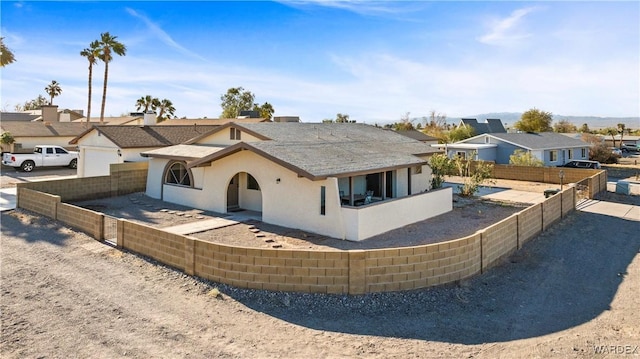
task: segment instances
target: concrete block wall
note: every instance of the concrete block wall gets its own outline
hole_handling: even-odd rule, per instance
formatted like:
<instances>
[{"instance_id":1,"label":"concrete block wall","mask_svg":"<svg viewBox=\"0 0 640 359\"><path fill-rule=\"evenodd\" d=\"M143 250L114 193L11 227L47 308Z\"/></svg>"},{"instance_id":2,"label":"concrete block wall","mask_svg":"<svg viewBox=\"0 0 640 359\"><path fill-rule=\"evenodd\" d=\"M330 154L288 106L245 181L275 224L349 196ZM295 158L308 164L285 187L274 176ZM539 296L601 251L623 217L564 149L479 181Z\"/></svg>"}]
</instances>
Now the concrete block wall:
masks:
<instances>
[{"instance_id":1,"label":"concrete block wall","mask_svg":"<svg viewBox=\"0 0 640 359\"><path fill-rule=\"evenodd\" d=\"M446 283L469 277L481 271L481 245L479 233L470 236L450 241L420 246L370 250L363 251L365 258L365 273L366 292L381 292L407 290L427 287Z\"/></svg>"},{"instance_id":2,"label":"concrete block wall","mask_svg":"<svg viewBox=\"0 0 640 359\"><path fill-rule=\"evenodd\" d=\"M198 240L194 240L194 274L207 279L240 287L246 288L285 291L293 291L317 293L349 293L349 251L328 251L282 250L234 247Z\"/></svg>"},{"instance_id":3,"label":"concrete block wall","mask_svg":"<svg viewBox=\"0 0 640 359\"><path fill-rule=\"evenodd\" d=\"M112 175L108 176L87 177L37 182L29 182L17 184L17 188L25 188L60 196L62 201L67 202L110 197L132 193L145 191L147 174L146 169L148 165L145 161L140 163L111 164Z\"/></svg>"},{"instance_id":4,"label":"concrete block wall","mask_svg":"<svg viewBox=\"0 0 640 359\"><path fill-rule=\"evenodd\" d=\"M569 187L562 192L505 219L470 236L445 242L419 246L369 250L323 251L266 249L237 247L208 242L125 220L118 220L118 246L149 257L190 274L243 288L321 293L361 294L372 292L397 291L421 288L457 281L474 275L494 265L575 208L575 187ZM103 214L63 203L59 195L44 193L23 186L18 188L18 203L19 207L56 219L88 233L101 241L104 236ZM595 183L606 182L606 174L598 173L589 178ZM76 182L50 181L59 183L44 188L61 189L59 182L68 184ZM101 178L88 179L90 184L99 185ZM126 176L119 176L118 182L125 181ZM142 179L133 174L134 182ZM125 188L134 189L137 184Z\"/></svg>"},{"instance_id":5,"label":"concrete block wall","mask_svg":"<svg viewBox=\"0 0 640 359\"><path fill-rule=\"evenodd\" d=\"M18 183L17 188L27 188L60 196L65 202L108 197L111 195L110 184L110 176L103 176L99 177L91 177L56 180L37 182Z\"/></svg>"},{"instance_id":6,"label":"concrete block wall","mask_svg":"<svg viewBox=\"0 0 640 359\"><path fill-rule=\"evenodd\" d=\"M542 212L542 204L540 203L529 207L521 211L517 214L518 220L518 250L528 241L541 233L543 229Z\"/></svg>"},{"instance_id":7,"label":"concrete block wall","mask_svg":"<svg viewBox=\"0 0 640 359\"><path fill-rule=\"evenodd\" d=\"M65 203L58 203L57 208L57 214L56 216L57 220L62 222L74 228L84 232L99 240L104 240L103 236L104 214Z\"/></svg>"},{"instance_id":8,"label":"concrete block wall","mask_svg":"<svg viewBox=\"0 0 640 359\"><path fill-rule=\"evenodd\" d=\"M61 201L61 197L56 195L37 191L21 187L18 187L17 192L17 207L25 209L45 216L56 220L57 206Z\"/></svg>"},{"instance_id":9,"label":"concrete block wall","mask_svg":"<svg viewBox=\"0 0 640 359\"><path fill-rule=\"evenodd\" d=\"M497 179L505 179L538 182L560 184L560 171L562 171L564 176L562 182L565 183L576 183L586 178L602 172L606 173L606 171L594 169L582 169L558 167L537 167L525 166L503 165L495 164L493 170L493 177Z\"/></svg>"},{"instance_id":10,"label":"concrete block wall","mask_svg":"<svg viewBox=\"0 0 640 359\"><path fill-rule=\"evenodd\" d=\"M566 188L558 194L561 196L561 216L563 217L575 209L576 203L576 187L570 187Z\"/></svg>"},{"instance_id":11,"label":"concrete block wall","mask_svg":"<svg viewBox=\"0 0 640 359\"><path fill-rule=\"evenodd\" d=\"M495 264L501 259L507 256L513 252L518 248L518 216L515 214L503 220L480 231L482 243L482 270L484 271Z\"/></svg>"},{"instance_id":12,"label":"concrete block wall","mask_svg":"<svg viewBox=\"0 0 640 359\"><path fill-rule=\"evenodd\" d=\"M147 256L172 267L182 270L185 268L185 236L171 233L145 225L124 220L119 223L118 230L124 233L118 233L118 245L137 253Z\"/></svg>"},{"instance_id":13,"label":"concrete block wall","mask_svg":"<svg viewBox=\"0 0 640 359\"><path fill-rule=\"evenodd\" d=\"M552 196L545 200L542 204L542 210L543 214L542 219L543 219L542 224L543 231L557 221L561 219L561 196L557 194Z\"/></svg>"},{"instance_id":14,"label":"concrete block wall","mask_svg":"<svg viewBox=\"0 0 640 359\"><path fill-rule=\"evenodd\" d=\"M504 165L494 164L493 171L493 177L497 179L506 179L526 181L537 182L545 182L545 175L543 167L520 166Z\"/></svg>"},{"instance_id":15,"label":"concrete block wall","mask_svg":"<svg viewBox=\"0 0 640 359\"><path fill-rule=\"evenodd\" d=\"M111 190L111 196L118 196L130 193L140 192L144 192L146 189L148 162L132 162L130 163L110 164Z\"/></svg>"}]
</instances>

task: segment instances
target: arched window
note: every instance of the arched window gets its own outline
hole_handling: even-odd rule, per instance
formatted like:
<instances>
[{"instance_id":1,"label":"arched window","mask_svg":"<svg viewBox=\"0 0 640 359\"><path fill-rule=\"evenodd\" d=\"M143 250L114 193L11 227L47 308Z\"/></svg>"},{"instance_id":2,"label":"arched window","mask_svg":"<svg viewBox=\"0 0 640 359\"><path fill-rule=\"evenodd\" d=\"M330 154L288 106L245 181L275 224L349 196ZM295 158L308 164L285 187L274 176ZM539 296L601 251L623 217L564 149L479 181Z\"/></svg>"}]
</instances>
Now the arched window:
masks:
<instances>
[{"instance_id":1,"label":"arched window","mask_svg":"<svg viewBox=\"0 0 640 359\"><path fill-rule=\"evenodd\" d=\"M191 187L192 185L191 174L190 170L188 170L183 162L173 162L168 168L165 174L164 183L167 184L172 184Z\"/></svg>"}]
</instances>

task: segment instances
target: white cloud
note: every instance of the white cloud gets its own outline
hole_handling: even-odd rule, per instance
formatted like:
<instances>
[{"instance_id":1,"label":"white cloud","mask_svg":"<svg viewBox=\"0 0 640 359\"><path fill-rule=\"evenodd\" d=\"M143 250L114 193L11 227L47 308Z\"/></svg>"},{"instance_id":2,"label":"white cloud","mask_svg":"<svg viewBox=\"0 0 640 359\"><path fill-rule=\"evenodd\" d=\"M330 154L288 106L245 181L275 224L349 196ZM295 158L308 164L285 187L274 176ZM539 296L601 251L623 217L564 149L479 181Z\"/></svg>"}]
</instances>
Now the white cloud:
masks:
<instances>
[{"instance_id":1,"label":"white cloud","mask_svg":"<svg viewBox=\"0 0 640 359\"><path fill-rule=\"evenodd\" d=\"M157 37L163 42L167 45L175 49L184 54L200 60L205 60L203 57L196 53L185 48L179 44L168 34L159 26L153 22L145 16L130 8L126 8L126 11L132 16L141 20L147 27L153 35Z\"/></svg>"},{"instance_id":2,"label":"white cloud","mask_svg":"<svg viewBox=\"0 0 640 359\"><path fill-rule=\"evenodd\" d=\"M525 16L538 9L534 7L529 7L527 8L519 9L512 12L508 17L492 21L488 32L477 39L481 42L490 45L509 45L515 43L520 40L530 37L531 35L518 29Z\"/></svg>"},{"instance_id":3,"label":"white cloud","mask_svg":"<svg viewBox=\"0 0 640 359\"><path fill-rule=\"evenodd\" d=\"M311 7L311 6L333 8L348 11L362 15L375 16L395 16L403 14L407 14L429 6L429 4L425 2L386 1L356 0L280 0L279 2L286 5L298 8Z\"/></svg>"}]
</instances>

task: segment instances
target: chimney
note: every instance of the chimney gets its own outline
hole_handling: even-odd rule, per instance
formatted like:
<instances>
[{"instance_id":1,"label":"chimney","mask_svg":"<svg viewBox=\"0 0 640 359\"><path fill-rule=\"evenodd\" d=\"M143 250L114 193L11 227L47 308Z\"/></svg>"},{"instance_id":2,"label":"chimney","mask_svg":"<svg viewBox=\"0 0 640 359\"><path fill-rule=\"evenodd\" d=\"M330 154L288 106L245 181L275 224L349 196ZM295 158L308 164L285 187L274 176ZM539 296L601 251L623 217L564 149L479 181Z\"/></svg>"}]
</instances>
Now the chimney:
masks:
<instances>
[{"instance_id":1,"label":"chimney","mask_svg":"<svg viewBox=\"0 0 640 359\"><path fill-rule=\"evenodd\" d=\"M143 125L146 126L155 125L157 121L156 117L156 113L153 111L149 111L144 114L144 116Z\"/></svg>"},{"instance_id":2,"label":"chimney","mask_svg":"<svg viewBox=\"0 0 640 359\"><path fill-rule=\"evenodd\" d=\"M51 123L55 122L59 122L58 107L57 105L42 105L41 107L43 122L49 122Z\"/></svg>"}]
</instances>

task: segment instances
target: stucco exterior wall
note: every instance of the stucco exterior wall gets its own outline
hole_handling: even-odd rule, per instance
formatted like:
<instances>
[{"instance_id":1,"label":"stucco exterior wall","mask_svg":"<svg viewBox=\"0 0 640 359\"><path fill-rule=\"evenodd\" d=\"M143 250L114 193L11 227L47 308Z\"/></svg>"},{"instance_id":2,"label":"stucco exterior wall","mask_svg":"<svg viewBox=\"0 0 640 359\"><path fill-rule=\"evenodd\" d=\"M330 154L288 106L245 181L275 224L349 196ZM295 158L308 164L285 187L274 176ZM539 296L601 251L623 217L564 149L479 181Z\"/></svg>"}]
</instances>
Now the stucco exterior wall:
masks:
<instances>
[{"instance_id":1,"label":"stucco exterior wall","mask_svg":"<svg viewBox=\"0 0 640 359\"><path fill-rule=\"evenodd\" d=\"M15 142L14 144L20 144L22 149L32 150L38 145L55 145L67 148L71 148L75 146L69 144L70 141L73 140L74 136L60 137L36 137L20 136L14 138Z\"/></svg>"},{"instance_id":2,"label":"stucco exterior wall","mask_svg":"<svg viewBox=\"0 0 640 359\"><path fill-rule=\"evenodd\" d=\"M448 212L452 210L452 188L449 187L398 199L374 203L357 208L347 207L341 207L345 225L344 230L346 239L358 241L410 224Z\"/></svg>"},{"instance_id":3,"label":"stucco exterior wall","mask_svg":"<svg viewBox=\"0 0 640 359\"><path fill-rule=\"evenodd\" d=\"M348 179L328 178L324 180L314 181L300 177L294 172L270 161L250 151L242 151L214 162L209 166L192 169L196 188L162 184L162 175L169 161L165 159L151 159L149 166L149 175L147 181L147 195L174 203L221 213L227 213L227 197L229 183L232 177L239 173L239 204L241 208L262 212L262 221L292 228L296 228L337 238L359 240L452 210L450 189L431 193L427 196L416 196L372 204L370 208L363 206L346 210L341 206L338 182L348 191ZM424 165L420 174L412 174L412 191L417 194L429 188L430 168ZM398 195L406 195L407 177L407 170L401 170L397 172ZM366 189L366 180L362 176L355 178L354 193L364 193ZM247 173L253 175L260 187L260 191L247 189ZM322 187L324 187L324 214L321 213L321 199Z\"/></svg>"},{"instance_id":4,"label":"stucco exterior wall","mask_svg":"<svg viewBox=\"0 0 640 359\"><path fill-rule=\"evenodd\" d=\"M200 144L222 146L228 146L236 144L240 142L251 142L262 141L262 140L245 132L241 131L241 140L234 140L230 139L230 128L227 128L198 140L197 143Z\"/></svg>"},{"instance_id":5,"label":"stucco exterior wall","mask_svg":"<svg viewBox=\"0 0 640 359\"><path fill-rule=\"evenodd\" d=\"M112 163L123 163L117 153L117 148L85 146L81 146L80 149L77 174L79 178L101 176L109 176L109 165Z\"/></svg>"}]
</instances>

